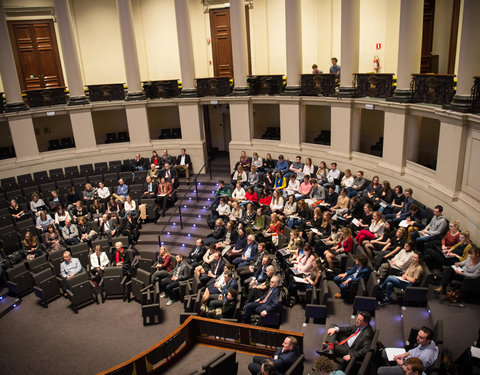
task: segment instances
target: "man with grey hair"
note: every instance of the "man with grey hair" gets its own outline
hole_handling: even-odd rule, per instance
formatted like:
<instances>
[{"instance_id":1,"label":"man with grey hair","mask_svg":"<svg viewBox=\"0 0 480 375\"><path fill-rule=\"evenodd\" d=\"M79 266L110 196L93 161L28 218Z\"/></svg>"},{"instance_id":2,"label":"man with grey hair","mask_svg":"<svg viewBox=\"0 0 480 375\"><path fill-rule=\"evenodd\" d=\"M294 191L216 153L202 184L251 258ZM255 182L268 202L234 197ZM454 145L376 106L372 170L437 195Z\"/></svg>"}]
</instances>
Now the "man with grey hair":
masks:
<instances>
[{"instance_id":1,"label":"man with grey hair","mask_svg":"<svg viewBox=\"0 0 480 375\"><path fill-rule=\"evenodd\" d=\"M72 258L72 257L69 251L64 251L63 256L64 262L61 263L60 268L60 272L62 279L62 287L65 297L66 295L66 291L68 288L68 283L67 281L76 275L82 272L82 266L78 258Z\"/></svg>"},{"instance_id":2,"label":"man with grey hair","mask_svg":"<svg viewBox=\"0 0 480 375\"><path fill-rule=\"evenodd\" d=\"M275 313L281 305L279 301L280 291L279 283L280 281L279 276L273 276L270 281L270 287L267 292L263 296L252 302L246 304L243 319L243 323L250 323L250 316L254 313L258 314L262 317Z\"/></svg>"}]
</instances>

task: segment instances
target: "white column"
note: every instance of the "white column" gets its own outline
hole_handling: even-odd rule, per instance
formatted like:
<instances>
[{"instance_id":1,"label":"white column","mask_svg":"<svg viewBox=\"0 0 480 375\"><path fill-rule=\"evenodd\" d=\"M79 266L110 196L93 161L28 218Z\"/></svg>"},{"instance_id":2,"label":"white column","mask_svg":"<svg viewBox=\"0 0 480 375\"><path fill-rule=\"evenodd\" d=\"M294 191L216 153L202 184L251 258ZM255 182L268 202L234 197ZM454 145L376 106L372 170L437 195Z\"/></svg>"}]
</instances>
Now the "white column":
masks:
<instances>
[{"instance_id":1,"label":"white column","mask_svg":"<svg viewBox=\"0 0 480 375\"><path fill-rule=\"evenodd\" d=\"M2 2L0 0L0 75L1 73L7 103L6 108L7 112L26 110L26 108L22 99L21 91L17 73L15 61L10 41L10 39Z\"/></svg>"},{"instance_id":2,"label":"white column","mask_svg":"<svg viewBox=\"0 0 480 375\"><path fill-rule=\"evenodd\" d=\"M423 18L424 0L401 0L400 11L400 26L398 56L397 81L397 86L393 96L393 101L405 102L411 100L410 84L412 79L411 74L420 73L421 54L423 25Z\"/></svg>"},{"instance_id":3,"label":"white column","mask_svg":"<svg viewBox=\"0 0 480 375\"><path fill-rule=\"evenodd\" d=\"M230 145L237 145L251 147L251 140L253 132L253 123L251 115L252 110L248 99L243 99L235 100L233 99L229 101L230 109L231 138Z\"/></svg>"},{"instance_id":4,"label":"white column","mask_svg":"<svg viewBox=\"0 0 480 375\"><path fill-rule=\"evenodd\" d=\"M147 113L146 106L143 102L137 102L133 103L127 103L125 107L126 114L129 134L130 140L130 146L141 147L150 145L150 135L149 130Z\"/></svg>"},{"instance_id":5,"label":"white column","mask_svg":"<svg viewBox=\"0 0 480 375\"><path fill-rule=\"evenodd\" d=\"M26 114L24 115L15 115L8 118L8 121L12 138L13 144L15 150L17 162L22 162L22 161L35 159L39 157L39 151L32 118L30 114Z\"/></svg>"},{"instance_id":6,"label":"white column","mask_svg":"<svg viewBox=\"0 0 480 375\"><path fill-rule=\"evenodd\" d=\"M451 198L457 198L461 186L463 175L463 170L465 163L465 152L468 128L466 123L460 120L452 119L452 122L440 121L440 128L437 159L436 176L432 184L437 189L443 192Z\"/></svg>"},{"instance_id":7,"label":"white column","mask_svg":"<svg viewBox=\"0 0 480 375\"><path fill-rule=\"evenodd\" d=\"M55 5L57 21L59 30L60 40L62 47L62 52L70 96L69 105L84 104L89 102L85 95L83 82L81 72L76 40L73 33L72 19L71 15L70 4L68 0L55 0Z\"/></svg>"},{"instance_id":8,"label":"white column","mask_svg":"<svg viewBox=\"0 0 480 375\"><path fill-rule=\"evenodd\" d=\"M232 47L234 76L234 92L238 94L247 94L248 90L247 80L248 70L248 59L246 23L245 6L243 0L230 0L230 17L231 29Z\"/></svg>"},{"instance_id":9,"label":"white column","mask_svg":"<svg viewBox=\"0 0 480 375\"><path fill-rule=\"evenodd\" d=\"M340 82L339 95L344 96L351 96L355 93L352 84L354 78L353 74L358 73L359 59L359 26L360 4L359 0L342 0L341 5L341 64Z\"/></svg>"},{"instance_id":10,"label":"white column","mask_svg":"<svg viewBox=\"0 0 480 375\"><path fill-rule=\"evenodd\" d=\"M82 152L87 151L97 151L96 139L94 129L93 121L92 117L91 108L87 107L78 107L68 107L69 115L73 134L75 142L76 149Z\"/></svg>"},{"instance_id":11,"label":"white column","mask_svg":"<svg viewBox=\"0 0 480 375\"><path fill-rule=\"evenodd\" d=\"M140 100L145 98L141 85L140 71L138 59L137 51L133 21L131 4L130 0L117 0L117 5L119 16L120 27L123 51L128 88L128 92L126 100Z\"/></svg>"},{"instance_id":12,"label":"white column","mask_svg":"<svg viewBox=\"0 0 480 375\"><path fill-rule=\"evenodd\" d=\"M196 92L195 85L195 76L194 61L193 48L190 23L188 1L186 0L175 0L175 13L176 17L177 33L181 72L182 86L182 96L195 96Z\"/></svg>"},{"instance_id":13,"label":"white column","mask_svg":"<svg viewBox=\"0 0 480 375\"><path fill-rule=\"evenodd\" d=\"M284 153L288 153L297 154L300 147L301 139L301 132L303 128L302 121L305 122L305 117L302 112L305 107L300 105L300 98L292 98L284 101L280 100L279 99L280 122L280 139L281 137L280 147ZM285 150L290 149L292 150Z\"/></svg>"},{"instance_id":14,"label":"white column","mask_svg":"<svg viewBox=\"0 0 480 375\"><path fill-rule=\"evenodd\" d=\"M456 93L451 104L454 110L463 111L468 111L471 107L472 103L471 96L471 89L473 85L473 76L480 76L480 44L478 40L480 33L480 24L479 20L480 10L480 2L477 0L463 0L463 6L464 4L459 54L458 77Z\"/></svg>"},{"instance_id":15,"label":"white column","mask_svg":"<svg viewBox=\"0 0 480 375\"><path fill-rule=\"evenodd\" d=\"M354 127L360 127L361 116L360 115L360 109L355 109L350 101L345 102L341 102L334 106L331 106L331 153L342 157L351 158L352 144L354 140Z\"/></svg>"},{"instance_id":16,"label":"white column","mask_svg":"<svg viewBox=\"0 0 480 375\"><path fill-rule=\"evenodd\" d=\"M302 70L302 45L301 22L301 0L285 0L286 32L286 57L287 81L286 92L298 93L300 88L300 77Z\"/></svg>"},{"instance_id":17,"label":"white column","mask_svg":"<svg viewBox=\"0 0 480 375\"><path fill-rule=\"evenodd\" d=\"M385 111L384 132L383 154L382 159L379 163L380 166L393 170L399 173L402 173L406 162L406 138L408 122L408 113L403 109L393 109L390 111Z\"/></svg>"},{"instance_id":18,"label":"white column","mask_svg":"<svg viewBox=\"0 0 480 375\"><path fill-rule=\"evenodd\" d=\"M199 104L198 99L190 98L184 98L178 105L180 124L182 135L182 145L193 152L189 152L192 158L192 163L194 167L194 171L198 171L200 169L207 159L206 143L203 129L204 125L202 108ZM205 169L203 173L207 173Z\"/></svg>"}]
</instances>

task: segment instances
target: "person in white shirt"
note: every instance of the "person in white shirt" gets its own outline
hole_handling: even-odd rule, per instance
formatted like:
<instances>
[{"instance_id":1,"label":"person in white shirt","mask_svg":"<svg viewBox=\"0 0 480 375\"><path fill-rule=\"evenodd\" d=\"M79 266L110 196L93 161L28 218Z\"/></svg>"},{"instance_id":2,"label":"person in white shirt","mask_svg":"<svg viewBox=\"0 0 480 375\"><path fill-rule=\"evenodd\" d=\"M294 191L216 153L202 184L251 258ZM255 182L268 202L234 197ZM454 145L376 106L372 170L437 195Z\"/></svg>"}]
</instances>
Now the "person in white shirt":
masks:
<instances>
[{"instance_id":1,"label":"person in white shirt","mask_svg":"<svg viewBox=\"0 0 480 375\"><path fill-rule=\"evenodd\" d=\"M290 195L294 195L298 192L300 185L300 181L296 179L296 174L294 173L290 175L289 180L287 187L283 190L283 194L284 198L286 198Z\"/></svg>"},{"instance_id":2,"label":"person in white shirt","mask_svg":"<svg viewBox=\"0 0 480 375\"><path fill-rule=\"evenodd\" d=\"M415 241L407 241L402 250L399 251L393 258L382 264L378 270L378 274L381 280L385 279L389 275L393 275L400 276L405 273L409 266L412 260L412 256L415 249Z\"/></svg>"},{"instance_id":3,"label":"person in white shirt","mask_svg":"<svg viewBox=\"0 0 480 375\"><path fill-rule=\"evenodd\" d=\"M240 182L238 182L236 183L236 187L234 190L231 195L231 199L238 201L236 202L240 202L243 201L245 199L245 195L246 193L242 186Z\"/></svg>"},{"instance_id":4,"label":"person in white shirt","mask_svg":"<svg viewBox=\"0 0 480 375\"><path fill-rule=\"evenodd\" d=\"M341 171L337 169L337 163L333 162L332 161L330 170L327 174L326 177L329 184L334 184L334 180L337 179L339 179L341 174L340 172Z\"/></svg>"},{"instance_id":5,"label":"person in white shirt","mask_svg":"<svg viewBox=\"0 0 480 375\"><path fill-rule=\"evenodd\" d=\"M105 268L110 262L110 261L106 253L101 251L101 246L96 244L95 251L90 256L91 272L94 277L94 281L98 284L101 280L103 276L103 272Z\"/></svg>"},{"instance_id":6,"label":"person in white shirt","mask_svg":"<svg viewBox=\"0 0 480 375\"><path fill-rule=\"evenodd\" d=\"M97 195L99 199L100 199L102 203L105 203L110 195L111 194L109 188L105 187L105 186L103 182L99 182L98 184Z\"/></svg>"},{"instance_id":7,"label":"person in white shirt","mask_svg":"<svg viewBox=\"0 0 480 375\"><path fill-rule=\"evenodd\" d=\"M135 217L137 213L136 211L137 205L136 207L136 202L132 199L130 195L127 195L124 205L125 217L126 217L128 213L131 213L133 217Z\"/></svg>"}]
</instances>

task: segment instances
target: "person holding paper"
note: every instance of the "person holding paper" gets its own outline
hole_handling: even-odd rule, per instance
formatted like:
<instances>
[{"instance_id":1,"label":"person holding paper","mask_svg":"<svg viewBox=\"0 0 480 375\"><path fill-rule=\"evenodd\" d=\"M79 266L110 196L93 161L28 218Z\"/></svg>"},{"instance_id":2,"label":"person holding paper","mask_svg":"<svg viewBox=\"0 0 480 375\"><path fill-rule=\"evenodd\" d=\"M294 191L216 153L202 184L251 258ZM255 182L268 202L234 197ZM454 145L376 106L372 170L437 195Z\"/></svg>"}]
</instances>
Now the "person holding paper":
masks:
<instances>
[{"instance_id":1,"label":"person holding paper","mask_svg":"<svg viewBox=\"0 0 480 375\"><path fill-rule=\"evenodd\" d=\"M397 276L389 275L385 280L380 286L381 289L385 290L385 296L383 300L378 303L381 305L386 305L391 303L391 295L395 286L404 290L409 286L415 285L420 281L422 276L424 272L424 264L420 254L416 251L411 258L411 262L405 273L401 276Z\"/></svg>"},{"instance_id":2,"label":"person holding paper","mask_svg":"<svg viewBox=\"0 0 480 375\"><path fill-rule=\"evenodd\" d=\"M335 298L345 298L348 291L351 291L352 283L359 282L362 278L366 281L370 274L370 269L368 266L368 259L366 255L362 254L355 255L355 264L353 268L344 273L338 275L334 277L333 281L339 286L340 292L335 295Z\"/></svg>"},{"instance_id":3,"label":"person holding paper","mask_svg":"<svg viewBox=\"0 0 480 375\"><path fill-rule=\"evenodd\" d=\"M445 293L448 285L452 279L456 279L463 280L463 278L476 278L480 277L480 249L473 244L469 252L467 259L461 262L457 262L454 266L448 268L443 271L441 282L439 287L435 288L435 293Z\"/></svg>"},{"instance_id":4,"label":"person holding paper","mask_svg":"<svg viewBox=\"0 0 480 375\"><path fill-rule=\"evenodd\" d=\"M382 354L385 360L393 360L396 364L393 366L383 366L379 368L377 374L380 375L395 375L397 374L402 375L406 373L408 374L407 364L407 360L411 358L419 358L423 364L423 368L426 369L434 363L438 355L438 348L433 340L433 331L429 327L423 326L419 331L417 335L417 342L419 345L407 352L395 355L392 359L387 358L388 347Z\"/></svg>"}]
</instances>

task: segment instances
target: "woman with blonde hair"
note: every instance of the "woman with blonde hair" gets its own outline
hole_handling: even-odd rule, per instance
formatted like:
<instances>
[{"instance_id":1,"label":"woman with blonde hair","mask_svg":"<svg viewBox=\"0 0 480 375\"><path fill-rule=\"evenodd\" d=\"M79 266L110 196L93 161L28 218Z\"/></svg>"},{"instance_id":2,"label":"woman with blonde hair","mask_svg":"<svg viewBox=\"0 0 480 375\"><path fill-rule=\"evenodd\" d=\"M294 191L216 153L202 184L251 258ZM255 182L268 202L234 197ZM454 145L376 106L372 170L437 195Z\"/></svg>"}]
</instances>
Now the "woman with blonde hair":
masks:
<instances>
[{"instance_id":1,"label":"woman with blonde hair","mask_svg":"<svg viewBox=\"0 0 480 375\"><path fill-rule=\"evenodd\" d=\"M372 240L381 237L383 234L385 223L382 217L382 214L378 211L373 212L373 217L368 230L367 229L363 229L357 234L356 239L359 245L362 246L364 240Z\"/></svg>"},{"instance_id":2,"label":"woman with blonde hair","mask_svg":"<svg viewBox=\"0 0 480 375\"><path fill-rule=\"evenodd\" d=\"M326 251L325 252L325 257L330 269L334 268L333 267L333 259L338 255L345 253L353 253L353 242L352 231L347 227L342 228L342 236L338 243L334 246Z\"/></svg>"}]
</instances>

